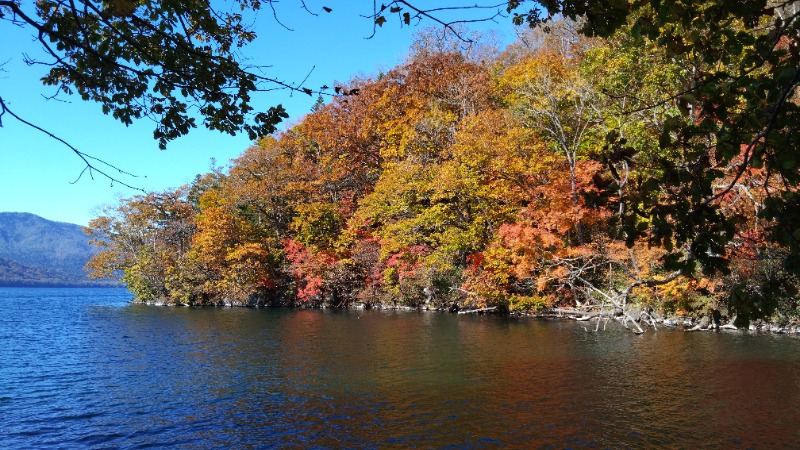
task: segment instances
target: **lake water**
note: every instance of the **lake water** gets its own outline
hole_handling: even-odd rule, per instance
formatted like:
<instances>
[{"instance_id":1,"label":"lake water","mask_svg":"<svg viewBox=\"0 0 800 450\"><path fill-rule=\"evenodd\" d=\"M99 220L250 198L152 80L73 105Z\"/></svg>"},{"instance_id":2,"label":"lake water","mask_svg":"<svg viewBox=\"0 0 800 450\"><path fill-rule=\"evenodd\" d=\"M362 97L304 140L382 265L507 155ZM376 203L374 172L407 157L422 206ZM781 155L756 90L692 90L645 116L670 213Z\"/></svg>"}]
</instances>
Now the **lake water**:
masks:
<instances>
[{"instance_id":1,"label":"lake water","mask_svg":"<svg viewBox=\"0 0 800 450\"><path fill-rule=\"evenodd\" d=\"M734 333L687 333L665 329L636 336L611 323L605 332L589 333L577 322L409 312L219 308L196 309L129 305L130 295L125 289L0 289L0 448L103 448L178 447L186 448L307 447L445 447L490 448L571 447L800 448L800 339L784 336L757 336Z\"/></svg>"}]
</instances>

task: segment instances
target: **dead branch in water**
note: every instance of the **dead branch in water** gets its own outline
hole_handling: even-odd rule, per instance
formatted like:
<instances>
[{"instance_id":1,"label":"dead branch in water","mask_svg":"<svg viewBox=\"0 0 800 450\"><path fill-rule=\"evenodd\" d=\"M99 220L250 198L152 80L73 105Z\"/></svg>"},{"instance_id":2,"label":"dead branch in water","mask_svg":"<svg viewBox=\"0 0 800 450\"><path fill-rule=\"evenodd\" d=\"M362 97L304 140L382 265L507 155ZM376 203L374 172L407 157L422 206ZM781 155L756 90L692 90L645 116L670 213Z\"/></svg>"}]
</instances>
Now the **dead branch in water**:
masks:
<instances>
[{"instance_id":1,"label":"dead branch in water","mask_svg":"<svg viewBox=\"0 0 800 450\"><path fill-rule=\"evenodd\" d=\"M481 308L466 310L458 311L458 314L476 314L495 311L498 307L483 307L485 308Z\"/></svg>"}]
</instances>

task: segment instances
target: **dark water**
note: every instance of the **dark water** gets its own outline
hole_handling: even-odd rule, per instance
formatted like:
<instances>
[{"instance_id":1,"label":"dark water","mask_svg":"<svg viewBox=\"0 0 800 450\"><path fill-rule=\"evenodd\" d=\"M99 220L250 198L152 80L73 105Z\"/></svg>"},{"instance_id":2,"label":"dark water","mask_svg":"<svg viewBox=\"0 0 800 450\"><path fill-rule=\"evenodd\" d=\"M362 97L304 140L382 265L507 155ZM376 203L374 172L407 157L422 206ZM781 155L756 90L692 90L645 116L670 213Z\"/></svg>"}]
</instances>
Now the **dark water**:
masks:
<instances>
[{"instance_id":1,"label":"dark water","mask_svg":"<svg viewBox=\"0 0 800 450\"><path fill-rule=\"evenodd\" d=\"M0 289L0 448L279 447L488 447L567 447L800 448L800 342L797 338L666 331L636 336L612 326L600 334L586 333L581 324L489 317L470 317L433 313L179 308L130 306L128 291L116 289Z\"/></svg>"}]
</instances>

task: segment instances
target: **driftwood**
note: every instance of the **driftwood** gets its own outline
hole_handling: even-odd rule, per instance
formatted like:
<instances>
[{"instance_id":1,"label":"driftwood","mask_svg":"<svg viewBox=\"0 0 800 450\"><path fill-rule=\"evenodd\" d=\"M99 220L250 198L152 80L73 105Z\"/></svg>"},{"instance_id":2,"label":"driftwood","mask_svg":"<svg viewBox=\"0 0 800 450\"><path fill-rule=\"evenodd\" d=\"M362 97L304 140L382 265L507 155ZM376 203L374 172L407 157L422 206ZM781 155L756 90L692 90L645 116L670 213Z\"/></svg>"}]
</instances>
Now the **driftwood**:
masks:
<instances>
[{"instance_id":1,"label":"driftwood","mask_svg":"<svg viewBox=\"0 0 800 450\"><path fill-rule=\"evenodd\" d=\"M710 325L705 327L699 324L691 328L684 330L688 332L701 331L707 331L728 330L739 331L739 329L734 325L732 321L718 327L714 325Z\"/></svg>"},{"instance_id":2,"label":"driftwood","mask_svg":"<svg viewBox=\"0 0 800 450\"><path fill-rule=\"evenodd\" d=\"M589 318L579 318L575 320L591 320L596 319L596 324L594 332L598 332L600 328L600 323L603 322L603 331L605 331L608 323L611 317L607 316L596 315ZM584 330L587 332L592 332L584 326Z\"/></svg>"},{"instance_id":3,"label":"driftwood","mask_svg":"<svg viewBox=\"0 0 800 450\"><path fill-rule=\"evenodd\" d=\"M483 307L485 308L481 308L466 310L458 311L458 314L476 314L495 311L498 307Z\"/></svg>"},{"instance_id":4,"label":"driftwood","mask_svg":"<svg viewBox=\"0 0 800 450\"><path fill-rule=\"evenodd\" d=\"M642 334L645 332L644 331L639 325L636 321L629 313L625 313L623 316L622 323L625 328L629 329L636 334ZM631 321L629 322L637 329L632 329L627 326L627 321Z\"/></svg>"},{"instance_id":5,"label":"driftwood","mask_svg":"<svg viewBox=\"0 0 800 450\"><path fill-rule=\"evenodd\" d=\"M618 321L626 328L637 334L641 334L645 332L636 322L634 318L627 313L620 314L619 309L608 309L603 305L594 305L593 309L601 308L601 311L590 311L583 309L573 309L555 308L549 311L560 315L573 316L575 321L584 321L597 320L595 332L599 331L601 321L606 320L602 323L604 331L608 322L611 318ZM629 327L627 323L629 320L635 328ZM590 332L588 328L584 327L585 331Z\"/></svg>"},{"instance_id":6,"label":"driftwood","mask_svg":"<svg viewBox=\"0 0 800 450\"><path fill-rule=\"evenodd\" d=\"M609 310L603 311L591 311L584 309L562 308L554 308L547 310L555 314L559 315L576 316L582 316L575 319L578 320L587 320L597 316L611 316L613 312ZM598 304L597 308L601 307Z\"/></svg>"}]
</instances>

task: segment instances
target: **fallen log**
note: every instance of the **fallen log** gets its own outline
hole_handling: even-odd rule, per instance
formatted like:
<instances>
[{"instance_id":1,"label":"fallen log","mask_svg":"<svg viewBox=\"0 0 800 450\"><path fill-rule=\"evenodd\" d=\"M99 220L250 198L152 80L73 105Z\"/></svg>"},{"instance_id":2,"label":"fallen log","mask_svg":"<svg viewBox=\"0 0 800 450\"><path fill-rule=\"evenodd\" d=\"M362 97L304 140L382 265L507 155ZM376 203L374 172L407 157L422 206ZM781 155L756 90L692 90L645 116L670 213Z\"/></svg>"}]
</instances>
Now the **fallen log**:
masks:
<instances>
[{"instance_id":1,"label":"fallen log","mask_svg":"<svg viewBox=\"0 0 800 450\"><path fill-rule=\"evenodd\" d=\"M584 319L581 320L588 320L588 318L592 318L598 316L610 316L610 311L591 311L574 309L560 308L553 308L545 311L560 315L576 316L580 316Z\"/></svg>"},{"instance_id":2,"label":"fallen log","mask_svg":"<svg viewBox=\"0 0 800 450\"><path fill-rule=\"evenodd\" d=\"M622 317L621 320L623 326L636 334L643 334L644 330L640 327L636 321L630 314L626 312ZM629 328L626 321L630 321L631 323L636 329Z\"/></svg>"},{"instance_id":3,"label":"fallen log","mask_svg":"<svg viewBox=\"0 0 800 450\"><path fill-rule=\"evenodd\" d=\"M483 308L479 308L475 309L458 311L458 314L475 314L494 311L498 308L496 307L485 307Z\"/></svg>"}]
</instances>

